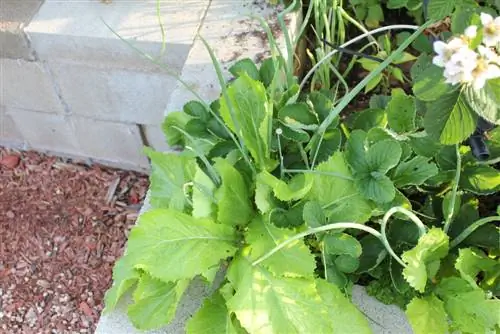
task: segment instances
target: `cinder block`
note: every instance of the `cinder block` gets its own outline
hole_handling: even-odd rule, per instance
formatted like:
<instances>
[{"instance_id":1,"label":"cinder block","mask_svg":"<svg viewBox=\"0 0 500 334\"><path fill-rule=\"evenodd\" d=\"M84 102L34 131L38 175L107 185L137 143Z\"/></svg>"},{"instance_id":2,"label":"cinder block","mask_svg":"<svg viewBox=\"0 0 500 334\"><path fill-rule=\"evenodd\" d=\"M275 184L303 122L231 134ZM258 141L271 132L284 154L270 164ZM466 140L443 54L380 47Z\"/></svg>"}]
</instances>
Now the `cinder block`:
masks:
<instances>
[{"instance_id":1,"label":"cinder block","mask_svg":"<svg viewBox=\"0 0 500 334\"><path fill-rule=\"evenodd\" d=\"M64 109L55 87L50 73L45 67L43 63L9 59L0 59L0 104L7 107L23 109L35 111L63 113Z\"/></svg>"},{"instance_id":2,"label":"cinder block","mask_svg":"<svg viewBox=\"0 0 500 334\"><path fill-rule=\"evenodd\" d=\"M167 144L165 136L162 130L161 126L147 125L143 125L144 134L148 145L154 149L158 151L167 152L173 149Z\"/></svg>"},{"instance_id":3,"label":"cinder block","mask_svg":"<svg viewBox=\"0 0 500 334\"><path fill-rule=\"evenodd\" d=\"M132 71L114 68L96 67L91 67L79 64L63 62L51 62L49 65L54 74L55 80L68 107L72 114L103 120L142 124L160 124L163 119L163 112L167 104L169 97L175 85L175 79L162 73Z\"/></svg>"},{"instance_id":4,"label":"cinder block","mask_svg":"<svg viewBox=\"0 0 500 334\"><path fill-rule=\"evenodd\" d=\"M0 57L5 58L11 58L15 59L22 58L28 60L34 60L35 56L28 39L23 31L23 27L27 25L40 6L42 0L31 0L27 1L11 0L0 0Z\"/></svg>"},{"instance_id":5,"label":"cinder block","mask_svg":"<svg viewBox=\"0 0 500 334\"><path fill-rule=\"evenodd\" d=\"M111 30L154 58L167 65L174 71L180 71L193 41L204 13L210 2L197 0L169 1L161 1L160 11L165 33L165 54L161 53L163 40L159 22L156 12L156 0L136 0L130 1L114 0L107 5L98 0L63 1L57 0L46 0L38 13L26 29L39 58L46 60L76 60L89 64L98 64L126 68L158 68L153 64L146 60L118 37Z\"/></svg>"},{"instance_id":6,"label":"cinder block","mask_svg":"<svg viewBox=\"0 0 500 334\"><path fill-rule=\"evenodd\" d=\"M142 151L143 145L139 129L137 125L101 121L80 117L75 117L72 119L74 128L74 134L78 143L79 151L80 155L106 162L113 162L117 165L143 168L147 168L149 164L148 160Z\"/></svg>"},{"instance_id":7,"label":"cinder block","mask_svg":"<svg viewBox=\"0 0 500 334\"><path fill-rule=\"evenodd\" d=\"M28 146L33 149L50 151L71 154L79 154L78 144L75 137L71 121L68 116L61 114L51 114L14 108L7 108L7 115L11 117L15 125L27 142Z\"/></svg>"},{"instance_id":8,"label":"cinder block","mask_svg":"<svg viewBox=\"0 0 500 334\"><path fill-rule=\"evenodd\" d=\"M0 145L4 146L13 147L20 147L24 146L24 138L14 122L11 116L6 113L6 108L0 105Z\"/></svg>"}]
</instances>

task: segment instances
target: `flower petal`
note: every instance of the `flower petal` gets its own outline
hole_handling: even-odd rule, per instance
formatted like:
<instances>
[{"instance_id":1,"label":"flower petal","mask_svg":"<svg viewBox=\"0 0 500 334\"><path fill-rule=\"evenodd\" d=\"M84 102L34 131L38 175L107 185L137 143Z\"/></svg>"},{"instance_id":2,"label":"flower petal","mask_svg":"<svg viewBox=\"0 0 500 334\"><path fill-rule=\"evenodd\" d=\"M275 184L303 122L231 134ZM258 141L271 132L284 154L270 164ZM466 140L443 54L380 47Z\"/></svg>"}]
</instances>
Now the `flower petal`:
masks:
<instances>
[{"instance_id":1,"label":"flower petal","mask_svg":"<svg viewBox=\"0 0 500 334\"><path fill-rule=\"evenodd\" d=\"M434 41L433 47L435 52L440 55L443 54L447 47L447 44L441 41L436 41L435 43Z\"/></svg>"},{"instance_id":2,"label":"flower petal","mask_svg":"<svg viewBox=\"0 0 500 334\"><path fill-rule=\"evenodd\" d=\"M484 26L489 24L493 22L493 17L489 14L485 13L481 13L480 16L481 22Z\"/></svg>"},{"instance_id":3,"label":"flower petal","mask_svg":"<svg viewBox=\"0 0 500 334\"><path fill-rule=\"evenodd\" d=\"M471 39L475 38L477 34L477 26L473 25L468 27L467 27L464 32L465 36Z\"/></svg>"}]
</instances>

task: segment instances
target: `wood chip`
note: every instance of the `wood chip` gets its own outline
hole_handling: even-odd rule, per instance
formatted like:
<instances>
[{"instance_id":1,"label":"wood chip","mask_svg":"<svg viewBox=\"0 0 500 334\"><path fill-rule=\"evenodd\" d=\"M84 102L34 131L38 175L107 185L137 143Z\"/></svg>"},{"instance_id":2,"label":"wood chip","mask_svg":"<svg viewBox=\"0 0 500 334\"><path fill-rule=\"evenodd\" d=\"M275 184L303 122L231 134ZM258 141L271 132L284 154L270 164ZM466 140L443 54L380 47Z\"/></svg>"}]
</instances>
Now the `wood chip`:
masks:
<instances>
[{"instance_id":1,"label":"wood chip","mask_svg":"<svg viewBox=\"0 0 500 334\"><path fill-rule=\"evenodd\" d=\"M31 333L49 333L53 329L60 333L78 333L84 329L89 333L93 333L103 307L104 294L112 282L112 270L114 263L122 254L126 240L126 231L135 223L134 214L139 210L130 210L137 205L130 202L129 191L138 196L141 205L148 188L148 180L146 175L98 166L84 166L31 151L19 152L0 147L0 159L14 154L20 160L14 169L0 163L0 288L4 299L0 299L0 307L4 315L0 322L0 333L18 334ZM25 319L30 309L29 322L20 323L15 319ZM116 202L108 202L110 195ZM33 310L37 311L37 317L33 317Z\"/></svg>"}]
</instances>

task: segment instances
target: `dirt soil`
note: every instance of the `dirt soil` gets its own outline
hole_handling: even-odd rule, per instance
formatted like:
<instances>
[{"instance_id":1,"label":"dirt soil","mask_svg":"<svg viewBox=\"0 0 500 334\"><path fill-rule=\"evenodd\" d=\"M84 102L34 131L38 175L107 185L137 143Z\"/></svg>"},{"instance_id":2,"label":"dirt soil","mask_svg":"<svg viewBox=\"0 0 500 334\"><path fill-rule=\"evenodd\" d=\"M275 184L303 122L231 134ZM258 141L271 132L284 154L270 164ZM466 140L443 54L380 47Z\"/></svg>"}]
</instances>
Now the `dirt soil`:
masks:
<instances>
[{"instance_id":1,"label":"dirt soil","mask_svg":"<svg viewBox=\"0 0 500 334\"><path fill-rule=\"evenodd\" d=\"M12 334L51 333L93 333L103 307L104 293L110 285L113 263L122 253L129 230L134 224L148 188L147 175L97 166L89 166L33 152L23 152L8 150L0 147L0 333Z\"/></svg>"}]
</instances>

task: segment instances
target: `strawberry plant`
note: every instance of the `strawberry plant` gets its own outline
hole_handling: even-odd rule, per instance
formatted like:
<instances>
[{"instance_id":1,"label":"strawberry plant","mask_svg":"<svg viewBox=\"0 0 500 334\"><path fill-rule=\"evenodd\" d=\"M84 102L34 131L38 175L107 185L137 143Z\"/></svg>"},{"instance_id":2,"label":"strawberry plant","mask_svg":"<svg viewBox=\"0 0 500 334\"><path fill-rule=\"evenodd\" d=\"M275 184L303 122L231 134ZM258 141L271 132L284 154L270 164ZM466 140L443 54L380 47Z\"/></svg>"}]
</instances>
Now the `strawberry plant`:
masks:
<instances>
[{"instance_id":1,"label":"strawberry plant","mask_svg":"<svg viewBox=\"0 0 500 334\"><path fill-rule=\"evenodd\" d=\"M193 279L201 279L215 289L187 324L187 333L371 333L367 318L348 300L353 284L364 284L369 292L381 300L404 308L415 333L484 333L499 330L500 263L498 250L500 238L498 196L500 181L497 158L500 154L500 128L492 129L486 138L493 159L478 162L463 140L470 134L468 120L477 116L461 117L472 110L482 116L495 115L496 107L487 103L499 95L495 77L486 79L483 87L475 87L474 96L461 94L470 89L469 83L453 86L429 55L422 54L412 67L414 97L398 87L387 96L373 95L367 108L342 119L338 114L367 84L394 62L428 25L424 25L411 35L358 85L338 101L326 90L303 95L284 58L275 55L258 66L248 59L237 62L229 71L236 77L228 84L223 83L221 96L210 104L195 100L186 103L182 111L170 112L162 125L169 145L180 148L181 153L165 153L146 150L152 164L150 199L152 209L142 215L130 233L125 254L115 265L112 286L106 295L106 311L112 310L127 291L132 291L132 303L128 308L128 315L135 326L141 329L157 328L172 321L182 296Z\"/></svg>"}]
</instances>

